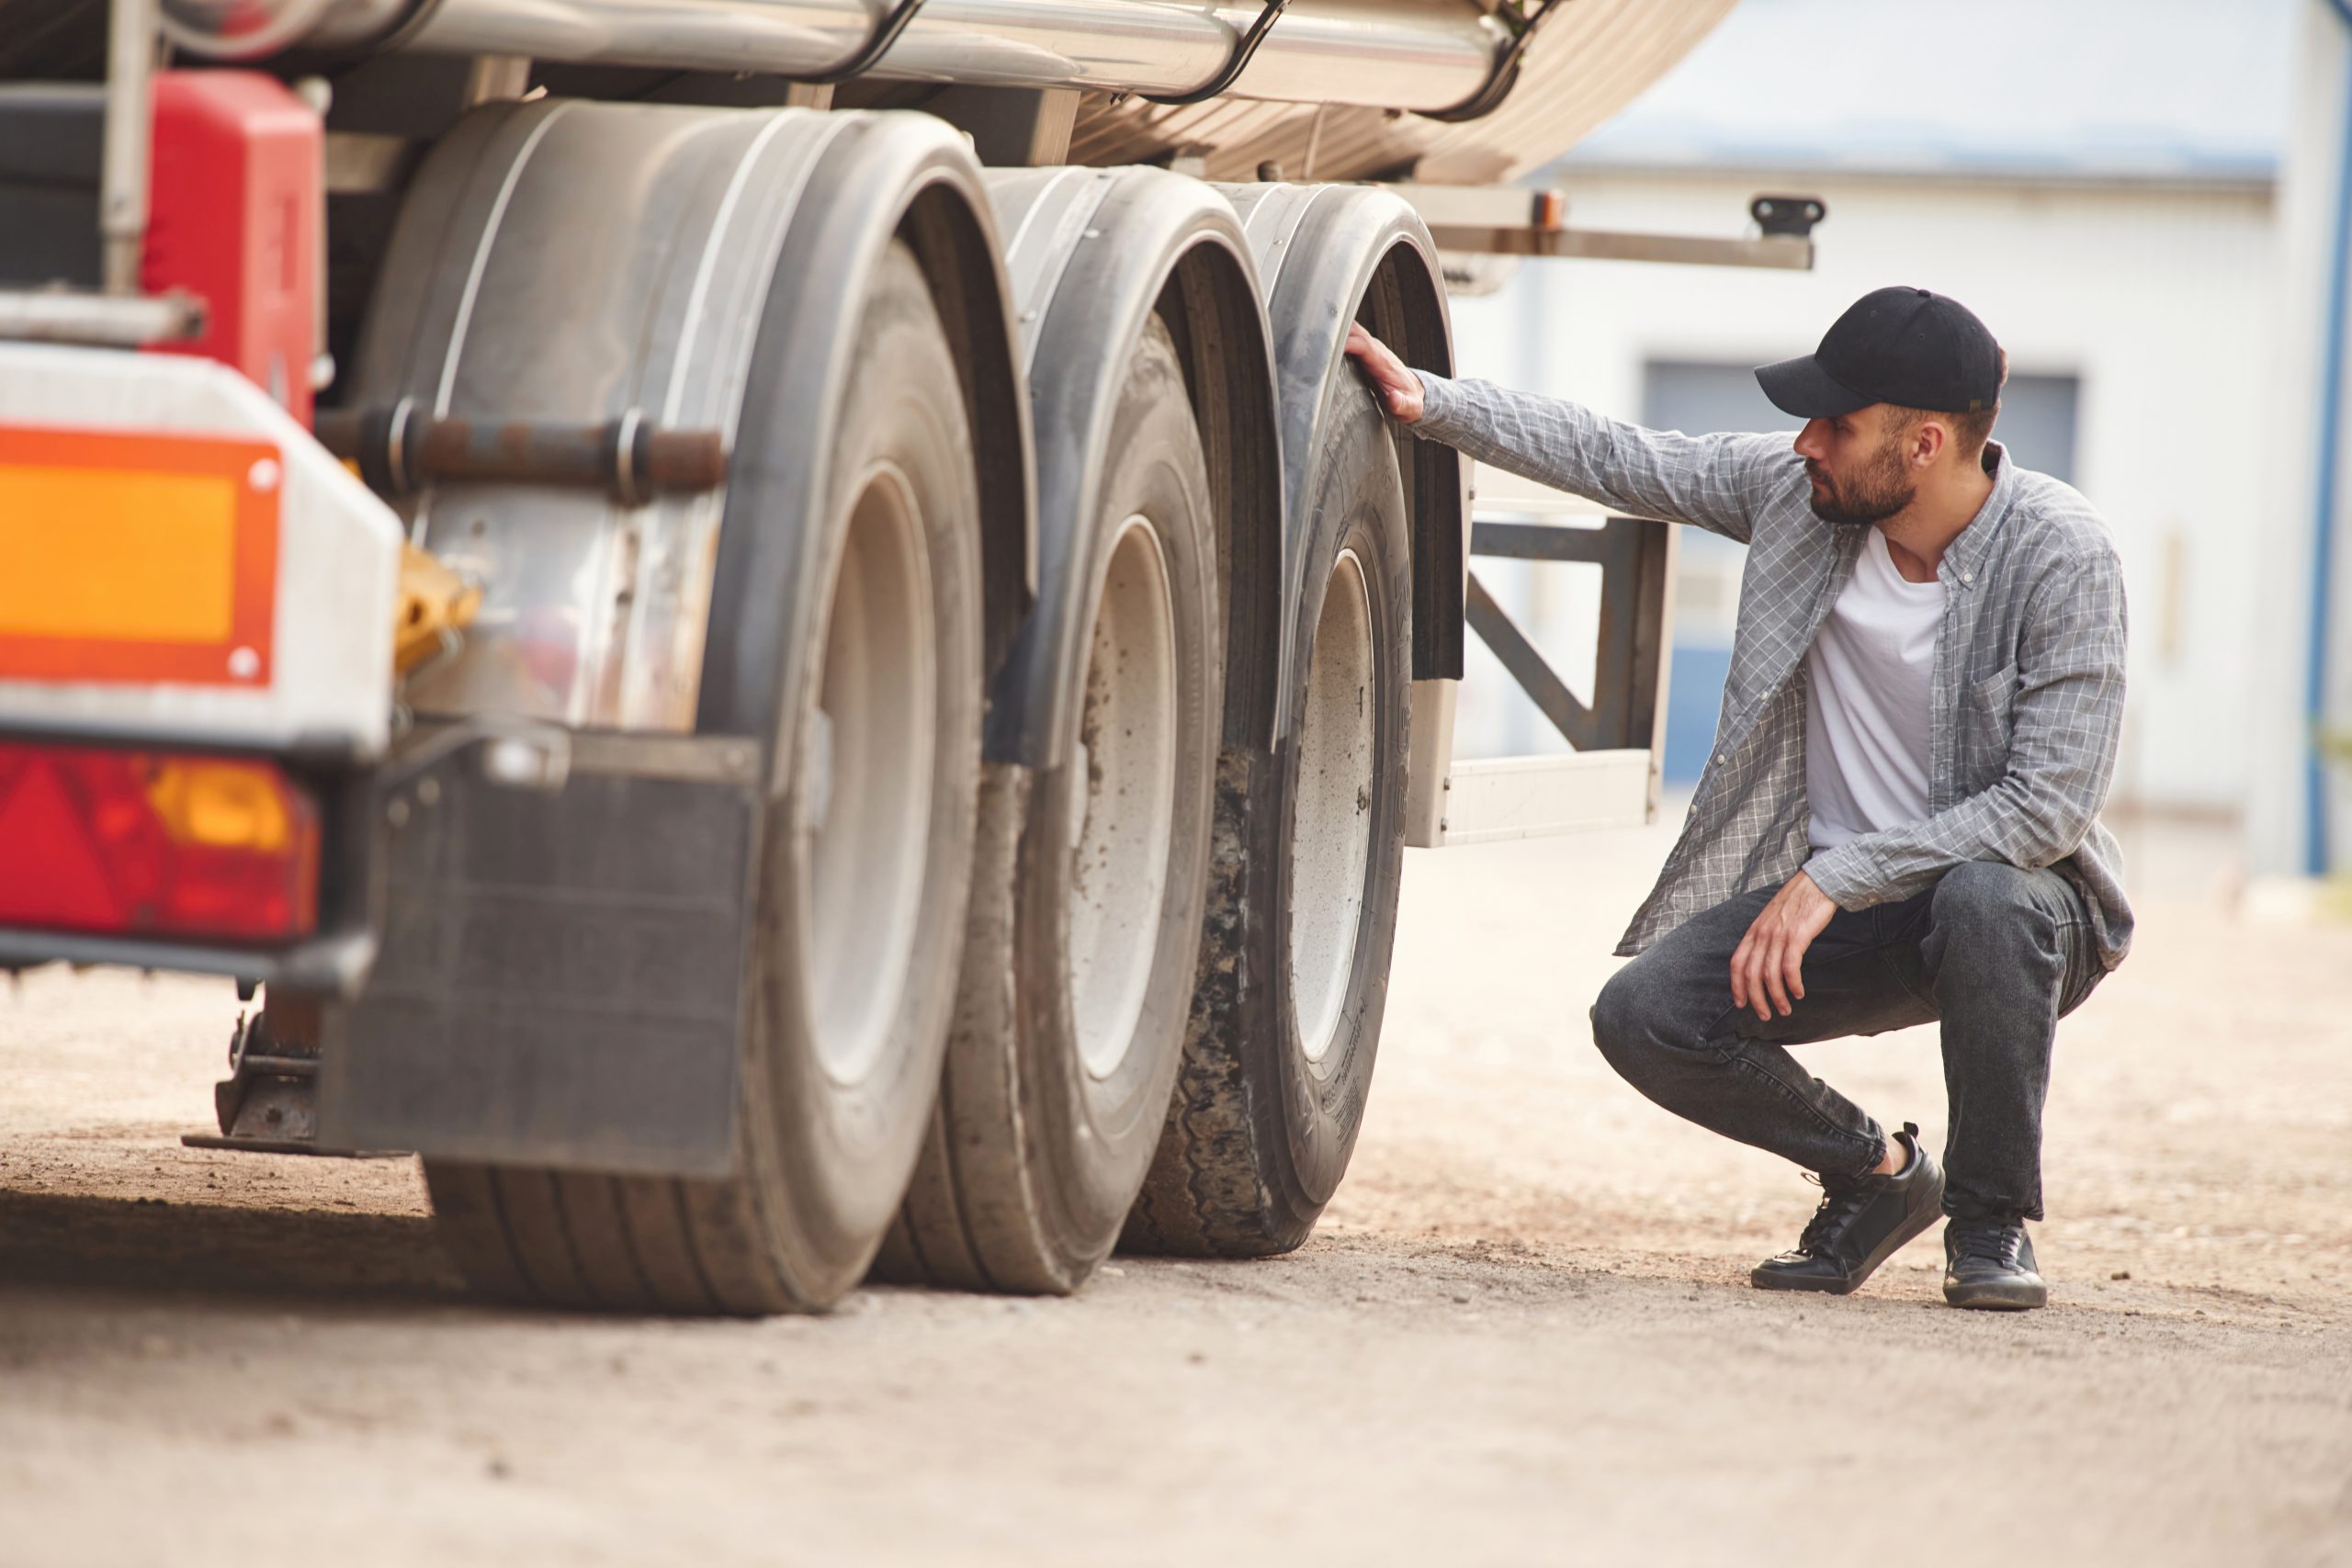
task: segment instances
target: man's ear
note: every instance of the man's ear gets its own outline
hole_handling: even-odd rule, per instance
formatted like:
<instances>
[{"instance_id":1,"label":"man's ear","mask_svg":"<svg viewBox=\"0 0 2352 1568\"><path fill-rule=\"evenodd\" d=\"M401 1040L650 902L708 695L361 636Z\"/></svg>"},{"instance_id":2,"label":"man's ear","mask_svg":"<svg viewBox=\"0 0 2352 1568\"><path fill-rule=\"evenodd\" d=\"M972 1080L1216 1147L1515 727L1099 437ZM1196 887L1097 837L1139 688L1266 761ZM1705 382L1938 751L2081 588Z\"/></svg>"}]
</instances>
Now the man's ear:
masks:
<instances>
[{"instance_id":1,"label":"man's ear","mask_svg":"<svg viewBox=\"0 0 2352 1568\"><path fill-rule=\"evenodd\" d=\"M1952 432L1942 420L1931 417L1919 420L1909 434L1905 455L1913 467L1923 468L1931 467L1953 443Z\"/></svg>"}]
</instances>

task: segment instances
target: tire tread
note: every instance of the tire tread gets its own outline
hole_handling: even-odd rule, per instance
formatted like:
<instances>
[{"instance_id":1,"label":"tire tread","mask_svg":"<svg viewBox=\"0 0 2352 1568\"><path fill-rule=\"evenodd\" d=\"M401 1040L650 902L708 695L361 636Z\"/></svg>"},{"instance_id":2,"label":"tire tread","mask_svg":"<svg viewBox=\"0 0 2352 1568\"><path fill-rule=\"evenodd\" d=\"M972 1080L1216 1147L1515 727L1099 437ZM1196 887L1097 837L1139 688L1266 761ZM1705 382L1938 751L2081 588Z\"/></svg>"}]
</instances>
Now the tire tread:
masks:
<instances>
[{"instance_id":1,"label":"tire tread","mask_svg":"<svg viewBox=\"0 0 2352 1568\"><path fill-rule=\"evenodd\" d=\"M747 1315L821 1309L855 1282L867 1260L854 1239L816 1242L766 1206L786 1201L774 1130L752 1125L753 1110L764 1093L764 1065L749 1050L738 1114L741 1170L728 1180L708 1180L578 1172L434 1159L424 1163L439 1236L474 1291L512 1303L628 1311ZM916 333L945 364L935 384L955 387L952 353L923 270L904 241L894 241L875 273L865 307L866 335ZM977 538L971 558L951 581L974 581L978 569Z\"/></svg>"},{"instance_id":2,"label":"tire tread","mask_svg":"<svg viewBox=\"0 0 2352 1568\"><path fill-rule=\"evenodd\" d=\"M1309 1236L1326 1201L1309 1188L1291 1146L1293 1109L1279 1100L1288 1091L1290 1069L1278 1054L1294 1050L1277 898L1283 882L1273 874L1290 831L1295 735L1269 753L1230 747L1219 757L1209 896L1194 1001L1169 1122L1120 1244L1129 1251L1200 1258L1261 1258L1293 1251ZM1405 701L1410 702L1409 522L1387 434L1367 405L1338 430L1361 462L1327 456L1329 495L1317 495L1315 515L1346 516L1347 484L1379 486L1387 513L1357 536L1373 540L1379 581L1373 591L1389 605L1385 659ZM1383 1009L1397 884L1394 876L1373 893L1384 905L1387 929L1374 928L1373 965L1361 977L1367 1048L1351 1087L1355 1099L1333 1117L1329 1134L1338 1170L1350 1158ZM1401 802L1409 713L1387 739L1387 794ZM1313 627L1301 626L1294 679L1304 686ZM1401 858L1401 812L1390 845ZM1330 560L1347 536L1329 540Z\"/></svg>"},{"instance_id":3,"label":"tire tread","mask_svg":"<svg viewBox=\"0 0 2352 1568\"><path fill-rule=\"evenodd\" d=\"M1024 1077L1044 1077L1019 1036L1041 1004L1024 994L1021 966L1035 964L1035 931L1023 930L1024 850L1042 776L1014 763L985 762L975 865L971 953L959 976L956 1018L933 1126L888 1244L876 1262L875 1279L957 1290L1065 1295L1078 1289L1117 1242L1115 1234L1083 1238L1055 1199L1052 1156L1035 1145L1058 1134L1039 1126L1030 1100L1042 1090ZM1188 434L1200 494L1209 495L1207 463L1176 345L1164 321L1154 315L1135 342L1112 427L1148 430L1175 410ZM1030 986L1066 984L1066 974L1029 976ZM1198 518L1213 529L1213 514L1204 500Z\"/></svg>"}]
</instances>

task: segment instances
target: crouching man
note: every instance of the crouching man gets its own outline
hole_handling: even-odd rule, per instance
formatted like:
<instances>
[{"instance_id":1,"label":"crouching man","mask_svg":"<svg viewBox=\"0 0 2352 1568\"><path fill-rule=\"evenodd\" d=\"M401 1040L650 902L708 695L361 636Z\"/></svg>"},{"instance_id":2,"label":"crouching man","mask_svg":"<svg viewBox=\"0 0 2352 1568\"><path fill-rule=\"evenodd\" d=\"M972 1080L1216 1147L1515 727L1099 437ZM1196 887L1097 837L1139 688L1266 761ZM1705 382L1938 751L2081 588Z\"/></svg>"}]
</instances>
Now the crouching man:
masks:
<instances>
[{"instance_id":1,"label":"crouching man","mask_svg":"<svg viewBox=\"0 0 2352 1568\"><path fill-rule=\"evenodd\" d=\"M1797 437L1652 433L1559 400L1414 372L1358 327L1349 344L1392 417L1489 464L1641 517L1692 524L1749 546L1732 661L1713 746L1683 833L1617 951L1636 956L1609 981L1591 1013L1597 1045L1628 1082L1668 1111L1816 1172L1824 1197L1792 1249L1756 1266L1758 1288L1849 1293L1905 1243L1947 1214L1945 1298L1960 1307L2031 1309L2048 1299L2024 1222L2041 1219L2041 1130L2055 1026L2126 953L2132 929L2114 840L2096 820L2110 784L2124 700L2125 602L2120 564L2106 525L2075 490L2017 466L1990 440L2007 358L1973 312L1928 290L1891 287L1865 296L1830 327L1815 354L1758 369L1764 393L1804 426ZM1799 1066L1789 1046L1940 1021L1949 1140L1941 1168L1908 1122L1894 1132Z\"/></svg>"}]
</instances>

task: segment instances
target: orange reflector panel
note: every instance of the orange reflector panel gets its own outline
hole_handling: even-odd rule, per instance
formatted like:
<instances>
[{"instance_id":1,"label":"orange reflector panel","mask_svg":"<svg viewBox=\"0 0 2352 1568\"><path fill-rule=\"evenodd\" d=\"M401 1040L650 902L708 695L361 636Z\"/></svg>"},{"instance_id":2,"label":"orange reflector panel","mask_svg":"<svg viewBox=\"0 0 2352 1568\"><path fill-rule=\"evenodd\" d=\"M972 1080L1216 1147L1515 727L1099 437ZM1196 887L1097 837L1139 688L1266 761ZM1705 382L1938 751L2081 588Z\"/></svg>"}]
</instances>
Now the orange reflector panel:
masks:
<instances>
[{"instance_id":1,"label":"orange reflector panel","mask_svg":"<svg viewBox=\"0 0 2352 1568\"><path fill-rule=\"evenodd\" d=\"M272 944L309 935L316 929L321 826L313 798L272 763L254 761L0 742L0 925L124 936Z\"/></svg>"},{"instance_id":2,"label":"orange reflector panel","mask_svg":"<svg viewBox=\"0 0 2352 1568\"><path fill-rule=\"evenodd\" d=\"M0 678L83 681L153 681L245 686L267 685L271 665L282 463L276 446L265 442L222 438L0 427Z\"/></svg>"}]
</instances>

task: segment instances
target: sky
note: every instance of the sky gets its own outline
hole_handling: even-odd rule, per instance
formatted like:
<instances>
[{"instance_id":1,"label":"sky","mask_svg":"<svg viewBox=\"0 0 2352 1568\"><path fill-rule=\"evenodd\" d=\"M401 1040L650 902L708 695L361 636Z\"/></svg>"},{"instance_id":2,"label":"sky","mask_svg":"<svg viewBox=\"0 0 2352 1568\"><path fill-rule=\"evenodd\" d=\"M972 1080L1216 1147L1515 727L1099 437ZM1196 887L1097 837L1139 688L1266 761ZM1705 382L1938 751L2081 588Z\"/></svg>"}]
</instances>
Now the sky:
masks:
<instances>
[{"instance_id":1,"label":"sky","mask_svg":"<svg viewBox=\"0 0 2352 1568\"><path fill-rule=\"evenodd\" d=\"M1624 113L1584 141L1569 156L1570 164L1772 164L1910 170L2046 169L2054 172L2260 176L2274 172L2285 139L2294 41L2305 0L1742 0L1712 36Z\"/></svg>"}]
</instances>

